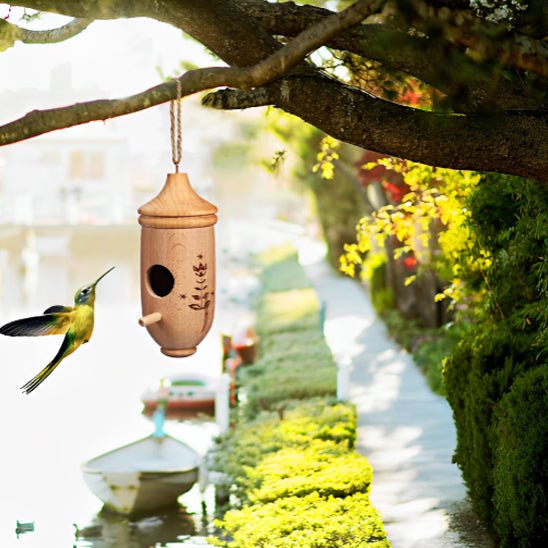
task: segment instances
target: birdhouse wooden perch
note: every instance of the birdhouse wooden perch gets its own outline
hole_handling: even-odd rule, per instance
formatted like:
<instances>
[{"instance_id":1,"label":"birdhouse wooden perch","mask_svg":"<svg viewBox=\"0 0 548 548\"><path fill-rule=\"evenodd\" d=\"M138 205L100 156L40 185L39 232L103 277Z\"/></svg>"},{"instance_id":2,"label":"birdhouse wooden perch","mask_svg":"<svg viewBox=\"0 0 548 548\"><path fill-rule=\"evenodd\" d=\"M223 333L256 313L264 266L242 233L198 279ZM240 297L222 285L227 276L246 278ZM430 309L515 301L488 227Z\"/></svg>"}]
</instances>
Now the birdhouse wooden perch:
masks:
<instances>
[{"instance_id":1,"label":"birdhouse wooden perch","mask_svg":"<svg viewBox=\"0 0 548 548\"><path fill-rule=\"evenodd\" d=\"M138 321L161 347L161 351L167 356L182 357L192 355L209 330L213 322L215 303L215 254L214 225L217 221L217 207L199 196L191 187L187 173L170 173L159 195L138 209L141 228L141 296L143 317Z\"/></svg>"}]
</instances>

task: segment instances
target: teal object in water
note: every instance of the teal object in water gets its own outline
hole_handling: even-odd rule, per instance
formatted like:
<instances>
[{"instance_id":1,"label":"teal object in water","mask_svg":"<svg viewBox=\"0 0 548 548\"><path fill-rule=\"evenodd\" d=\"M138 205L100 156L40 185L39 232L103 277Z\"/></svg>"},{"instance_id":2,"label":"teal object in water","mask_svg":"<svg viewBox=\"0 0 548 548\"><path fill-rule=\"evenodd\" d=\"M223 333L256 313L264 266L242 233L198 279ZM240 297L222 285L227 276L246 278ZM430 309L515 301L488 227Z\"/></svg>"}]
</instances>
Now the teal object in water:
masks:
<instances>
[{"instance_id":1,"label":"teal object in water","mask_svg":"<svg viewBox=\"0 0 548 548\"><path fill-rule=\"evenodd\" d=\"M165 437L164 425L165 421L165 406L159 405L153 415L152 419L155 426L155 429L153 433L153 437Z\"/></svg>"},{"instance_id":2,"label":"teal object in water","mask_svg":"<svg viewBox=\"0 0 548 548\"><path fill-rule=\"evenodd\" d=\"M19 535L35 531L35 522L20 522L18 519L16 522L16 527L15 531L17 536L19 539Z\"/></svg>"}]
</instances>

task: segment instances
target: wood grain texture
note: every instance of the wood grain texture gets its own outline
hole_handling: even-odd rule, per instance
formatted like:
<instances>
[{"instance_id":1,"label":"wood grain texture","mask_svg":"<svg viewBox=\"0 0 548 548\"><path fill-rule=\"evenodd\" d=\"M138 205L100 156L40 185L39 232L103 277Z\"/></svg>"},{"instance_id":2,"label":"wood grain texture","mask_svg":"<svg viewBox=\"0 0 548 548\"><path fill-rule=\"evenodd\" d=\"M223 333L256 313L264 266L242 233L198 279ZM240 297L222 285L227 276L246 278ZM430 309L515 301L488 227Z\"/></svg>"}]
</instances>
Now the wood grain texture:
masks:
<instances>
[{"instance_id":1,"label":"wood grain texture","mask_svg":"<svg viewBox=\"0 0 548 548\"><path fill-rule=\"evenodd\" d=\"M140 215L139 221L141 225L159 228L174 228L178 227L185 228L190 228L198 226L209 226L215 224L217 207L201 197L196 193L190 184L187 174L183 173L172 173L167 175L166 183L158 195L147 203L140 207L138 211Z\"/></svg>"},{"instance_id":2,"label":"wood grain texture","mask_svg":"<svg viewBox=\"0 0 548 548\"><path fill-rule=\"evenodd\" d=\"M213 321L215 304L215 243L213 226L183 229L158 229L143 226L141 238L141 296L143 317L159 312L163 319L146 327L151 336L161 347L164 354L172 356L181 356L190 355L207 334ZM168 269L173 277L173 286L167 295L160 297L154 290L154 286L148 274L153 265L160 265Z\"/></svg>"},{"instance_id":3,"label":"wood grain texture","mask_svg":"<svg viewBox=\"0 0 548 548\"><path fill-rule=\"evenodd\" d=\"M151 228L194 228L213 226L218 220L216 215L207 215L191 217L161 217L145 216L141 215L139 218L139 223L143 226Z\"/></svg>"}]
</instances>

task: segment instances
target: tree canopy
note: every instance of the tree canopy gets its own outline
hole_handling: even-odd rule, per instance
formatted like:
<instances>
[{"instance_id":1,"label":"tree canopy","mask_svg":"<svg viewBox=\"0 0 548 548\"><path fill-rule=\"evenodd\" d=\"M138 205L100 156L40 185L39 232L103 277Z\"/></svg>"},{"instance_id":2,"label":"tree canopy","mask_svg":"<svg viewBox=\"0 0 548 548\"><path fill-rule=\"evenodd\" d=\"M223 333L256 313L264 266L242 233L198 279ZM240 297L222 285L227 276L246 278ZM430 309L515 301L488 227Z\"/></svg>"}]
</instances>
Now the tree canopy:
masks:
<instances>
[{"instance_id":1,"label":"tree canopy","mask_svg":"<svg viewBox=\"0 0 548 548\"><path fill-rule=\"evenodd\" d=\"M436 166L508 173L528 177L548 185L548 133L547 106L548 49L547 38L548 4L543 0L377 0L339 1L339 13L325 8L322 1L270 3L264 0L109 0L21 0L12 5L70 16L75 19L59 29L32 32L9 20L0 20L0 51L18 42L45 44L69 39L97 20L147 17L175 26L205 46L228 65L189 70L180 77L183 96L211 89L202 102L217 109L242 109L270 105L291 113L338 139L374 151ZM120 116L157 105L176 97L175 81L167 81L129 97L111 100L98 100L29 113L0 127L0 146L78 124ZM309 55L322 46L322 55Z\"/></svg>"}]
</instances>

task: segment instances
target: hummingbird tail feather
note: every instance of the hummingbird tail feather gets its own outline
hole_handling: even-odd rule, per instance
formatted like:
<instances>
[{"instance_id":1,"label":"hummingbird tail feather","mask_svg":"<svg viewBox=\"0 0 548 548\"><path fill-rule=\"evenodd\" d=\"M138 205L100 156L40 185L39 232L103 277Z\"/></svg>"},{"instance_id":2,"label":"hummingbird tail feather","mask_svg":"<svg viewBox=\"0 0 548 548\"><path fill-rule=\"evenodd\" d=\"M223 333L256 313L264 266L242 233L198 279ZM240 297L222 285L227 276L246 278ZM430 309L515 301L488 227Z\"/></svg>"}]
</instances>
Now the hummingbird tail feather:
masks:
<instances>
[{"instance_id":1,"label":"hummingbird tail feather","mask_svg":"<svg viewBox=\"0 0 548 548\"><path fill-rule=\"evenodd\" d=\"M21 388L22 391L27 394L31 393L34 390L50 375L61 360L58 360L55 364L55 361L47 366L34 377L24 385Z\"/></svg>"},{"instance_id":2,"label":"hummingbird tail feather","mask_svg":"<svg viewBox=\"0 0 548 548\"><path fill-rule=\"evenodd\" d=\"M54 370L65 357L74 351L75 347L72 345L73 339L68 333L64 339L62 344L53 360L34 377L20 388L24 393L29 394L37 388Z\"/></svg>"}]
</instances>

